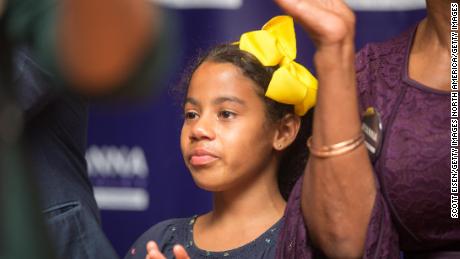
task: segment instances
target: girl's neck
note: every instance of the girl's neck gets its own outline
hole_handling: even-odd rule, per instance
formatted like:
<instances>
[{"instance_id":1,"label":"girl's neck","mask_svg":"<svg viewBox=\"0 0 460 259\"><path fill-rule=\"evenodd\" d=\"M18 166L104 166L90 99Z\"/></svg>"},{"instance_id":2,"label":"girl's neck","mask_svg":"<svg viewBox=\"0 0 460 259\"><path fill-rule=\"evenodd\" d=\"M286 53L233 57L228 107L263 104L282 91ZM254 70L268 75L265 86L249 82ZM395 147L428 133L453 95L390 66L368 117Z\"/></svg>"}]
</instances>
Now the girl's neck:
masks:
<instances>
[{"instance_id":1,"label":"girl's neck","mask_svg":"<svg viewBox=\"0 0 460 259\"><path fill-rule=\"evenodd\" d=\"M235 185L235 186L224 191L213 193L213 211L207 214L208 223L222 225L229 223L233 225L236 222L243 224L248 221L265 218L278 219L282 217L286 203L281 194L279 188L277 178L278 159L275 158L268 161L271 161L263 166L257 174L254 174Z\"/></svg>"},{"instance_id":2,"label":"girl's neck","mask_svg":"<svg viewBox=\"0 0 460 259\"><path fill-rule=\"evenodd\" d=\"M235 189L224 192L214 193L213 200L213 211L209 214L212 222L222 224L233 222L243 222L265 218L278 219L283 215L286 203L281 194L278 186L276 176L272 177L261 177L257 181L251 182L247 182L245 185Z\"/></svg>"},{"instance_id":3,"label":"girl's neck","mask_svg":"<svg viewBox=\"0 0 460 259\"><path fill-rule=\"evenodd\" d=\"M254 240L266 231L278 221L283 215L286 203L279 190L275 172L264 172L258 175L257 179L247 179L244 184L240 184L237 188L221 192L214 193L213 201L214 205L213 211L210 212L197 218L194 226L193 233L195 244L202 249L210 251L225 251L240 247Z\"/></svg>"}]
</instances>

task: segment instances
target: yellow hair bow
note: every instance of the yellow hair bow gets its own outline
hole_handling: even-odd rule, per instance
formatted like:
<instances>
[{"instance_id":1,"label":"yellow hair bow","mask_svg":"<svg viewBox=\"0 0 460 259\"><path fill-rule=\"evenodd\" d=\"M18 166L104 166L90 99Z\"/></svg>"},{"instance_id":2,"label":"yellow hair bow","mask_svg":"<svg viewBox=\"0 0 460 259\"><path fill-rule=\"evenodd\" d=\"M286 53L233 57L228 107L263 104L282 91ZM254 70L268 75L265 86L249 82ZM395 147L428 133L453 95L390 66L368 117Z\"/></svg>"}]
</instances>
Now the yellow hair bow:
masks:
<instances>
[{"instance_id":1,"label":"yellow hair bow","mask_svg":"<svg viewBox=\"0 0 460 259\"><path fill-rule=\"evenodd\" d=\"M265 94L269 98L278 102L286 104L294 105L296 115L303 116L316 102L317 80L305 67L293 61L296 57L296 42L293 19L289 16L276 16L266 23L261 30L248 32L241 35L239 43L239 48L252 54L265 66L274 66L279 65L279 68L275 71Z\"/></svg>"}]
</instances>

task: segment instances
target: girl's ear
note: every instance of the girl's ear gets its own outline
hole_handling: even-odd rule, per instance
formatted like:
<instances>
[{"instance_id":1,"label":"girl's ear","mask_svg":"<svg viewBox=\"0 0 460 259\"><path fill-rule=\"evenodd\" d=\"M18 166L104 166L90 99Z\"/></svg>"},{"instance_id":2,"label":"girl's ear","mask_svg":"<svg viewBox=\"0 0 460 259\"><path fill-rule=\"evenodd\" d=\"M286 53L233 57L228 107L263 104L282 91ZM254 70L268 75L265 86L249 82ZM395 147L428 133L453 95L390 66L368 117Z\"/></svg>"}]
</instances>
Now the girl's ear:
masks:
<instances>
[{"instance_id":1,"label":"girl's ear","mask_svg":"<svg viewBox=\"0 0 460 259\"><path fill-rule=\"evenodd\" d=\"M281 151L285 149L294 142L298 133L300 126L301 122L301 118L291 113L284 116L277 125L277 128L274 136L273 143L273 148L276 150Z\"/></svg>"}]
</instances>

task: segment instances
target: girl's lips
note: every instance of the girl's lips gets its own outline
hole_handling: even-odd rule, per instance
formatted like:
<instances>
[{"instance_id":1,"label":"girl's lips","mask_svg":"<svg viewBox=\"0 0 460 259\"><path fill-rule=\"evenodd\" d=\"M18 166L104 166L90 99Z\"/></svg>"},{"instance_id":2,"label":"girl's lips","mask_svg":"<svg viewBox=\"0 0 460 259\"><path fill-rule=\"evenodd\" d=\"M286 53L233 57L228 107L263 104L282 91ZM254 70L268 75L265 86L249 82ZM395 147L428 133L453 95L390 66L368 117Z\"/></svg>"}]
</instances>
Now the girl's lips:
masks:
<instances>
[{"instance_id":1,"label":"girl's lips","mask_svg":"<svg viewBox=\"0 0 460 259\"><path fill-rule=\"evenodd\" d=\"M189 161L192 166L204 166L209 164L215 161L219 158L212 150L202 147L195 147L197 148L193 149L189 157Z\"/></svg>"},{"instance_id":2,"label":"girl's lips","mask_svg":"<svg viewBox=\"0 0 460 259\"><path fill-rule=\"evenodd\" d=\"M203 166L211 163L217 160L218 158L214 156L210 155L192 155L189 160L191 165L194 166Z\"/></svg>"}]
</instances>

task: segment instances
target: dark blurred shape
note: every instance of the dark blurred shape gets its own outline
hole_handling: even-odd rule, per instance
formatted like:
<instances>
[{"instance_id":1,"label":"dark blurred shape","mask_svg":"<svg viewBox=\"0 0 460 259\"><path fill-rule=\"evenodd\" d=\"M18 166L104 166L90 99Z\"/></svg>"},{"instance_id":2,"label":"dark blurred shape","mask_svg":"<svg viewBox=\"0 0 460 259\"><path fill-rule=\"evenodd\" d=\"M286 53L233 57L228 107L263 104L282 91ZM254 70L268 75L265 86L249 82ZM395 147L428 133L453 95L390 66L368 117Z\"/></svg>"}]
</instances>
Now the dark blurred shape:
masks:
<instances>
[{"instance_id":1,"label":"dark blurred shape","mask_svg":"<svg viewBox=\"0 0 460 259\"><path fill-rule=\"evenodd\" d=\"M7 2L4 18L5 33L12 43L16 44L25 42L29 44L34 57L42 68L52 74L66 86L72 86L79 94L92 95L100 95L122 86L127 85L134 74L138 74L138 70L141 64L150 57L149 53L153 51L161 25L161 12L152 4L144 0L125 1L121 0L66 0L62 1L54 0L16 0Z\"/></svg>"},{"instance_id":2,"label":"dark blurred shape","mask_svg":"<svg viewBox=\"0 0 460 259\"><path fill-rule=\"evenodd\" d=\"M105 95L123 87L151 87L152 71L155 62L160 13L154 6L143 0L96 0L12 0L7 2L5 11L0 18L0 174L1 197L0 230L0 258L55 258L53 253L59 258L118 258L101 229L99 213L88 176L84 154L86 146L87 114L88 110L85 97ZM48 234L52 243L48 242Z\"/></svg>"},{"instance_id":3,"label":"dark blurred shape","mask_svg":"<svg viewBox=\"0 0 460 259\"><path fill-rule=\"evenodd\" d=\"M1 18L0 20L0 137L0 250L0 258L4 259L25 258L54 258L48 241L38 205L38 193L33 182L34 178L28 167L29 163L24 157L24 151L21 139L22 125L22 114L14 96L12 78L11 47L4 33Z\"/></svg>"}]
</instances>

